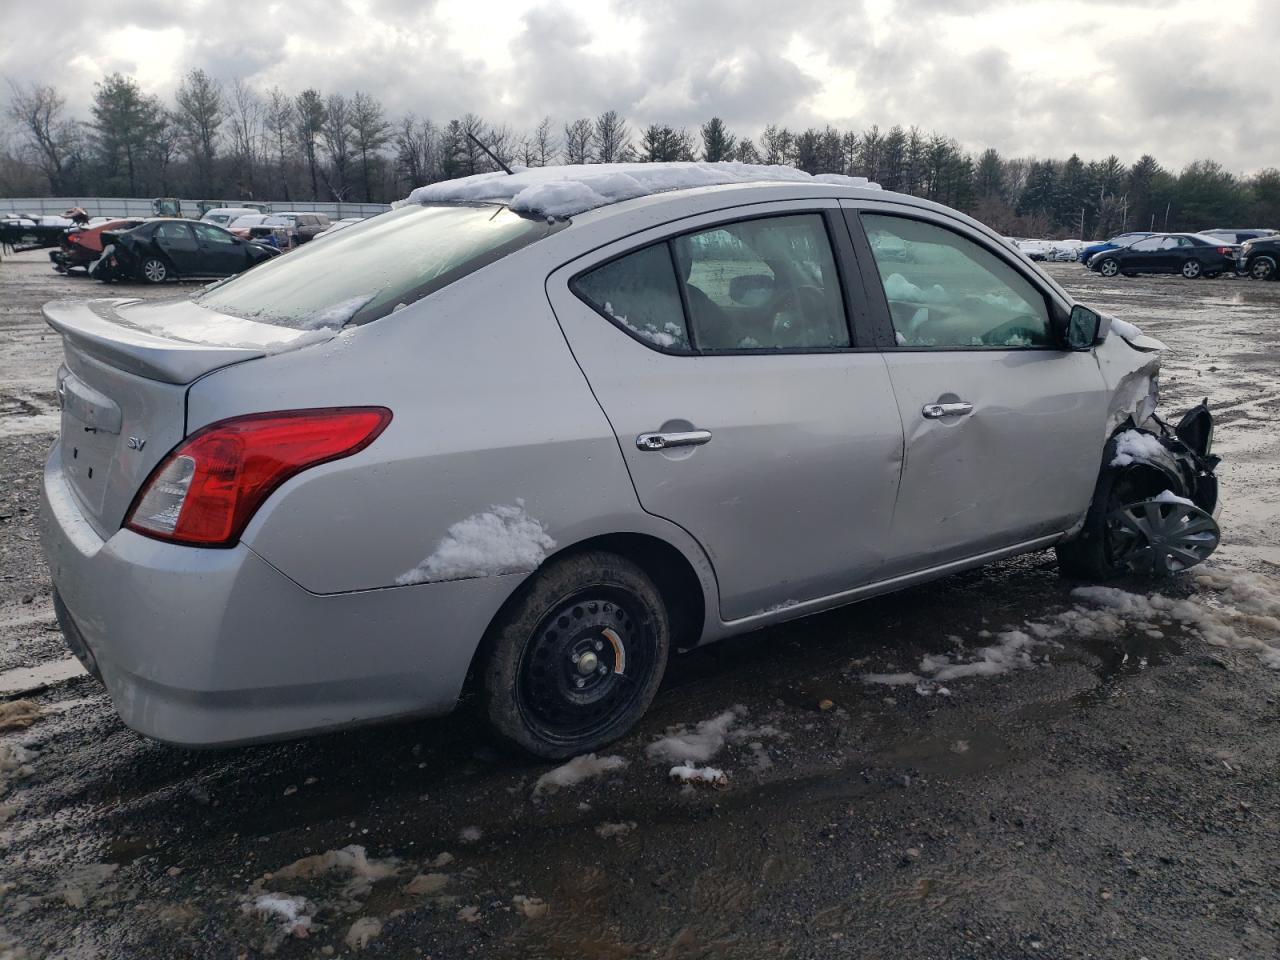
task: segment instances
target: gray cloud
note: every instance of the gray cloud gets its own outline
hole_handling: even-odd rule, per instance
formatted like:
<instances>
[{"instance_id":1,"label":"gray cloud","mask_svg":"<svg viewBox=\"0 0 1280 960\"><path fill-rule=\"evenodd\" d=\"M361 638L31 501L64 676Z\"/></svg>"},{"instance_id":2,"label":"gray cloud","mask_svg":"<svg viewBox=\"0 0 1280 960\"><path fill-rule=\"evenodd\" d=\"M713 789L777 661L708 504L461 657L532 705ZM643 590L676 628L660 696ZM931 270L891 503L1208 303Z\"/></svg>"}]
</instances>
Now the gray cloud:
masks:
<instances>
[{"instance_id":1,"label":"gray cloud","mask_svg":"<svg viewBox=\"0 0 1280 960\"><path fill-rule=\"evenodd\" d=\"M1128 162L1147 151L1174 167L1210 155L1241 172L1280 161L1280 93L1261 79L1280 47L1280 23L1267 0L1242 0L1219 10L1180 0L915 0L886 20L879 6L856 0L614 0L606 9L626 33L624 43L594 35L599 12L594 4L538 1L504 4L485 0L493 28L460 36L454 28L457 5L419 0L293 0L288 4L227 0L198 5L159 0L116 0L108 5L69 0L8 0L0 40L0 74L13 80L55 83L78 115L86 116L94 82L104 70L136 71L161 96L171 96L184 70L199 66L228 83L238 75L259 86L373 93L395 114L408 111L442 120L471 111L519 129L531 128L545 114L561 121L617 108L635 128L653 120L692 126L717 113L738 133L754 137L765 124L911 125L947 133L973 149L992 145L1011 155L1117 154ZM1088 51L1078 68L1061 66L1061 48ZM826 64L839 71L842 87L831 87ZM812 51L815 58L793 60L796 50ZM849 89L848 103L832 90Z\"/></svg>"}]
</instances>

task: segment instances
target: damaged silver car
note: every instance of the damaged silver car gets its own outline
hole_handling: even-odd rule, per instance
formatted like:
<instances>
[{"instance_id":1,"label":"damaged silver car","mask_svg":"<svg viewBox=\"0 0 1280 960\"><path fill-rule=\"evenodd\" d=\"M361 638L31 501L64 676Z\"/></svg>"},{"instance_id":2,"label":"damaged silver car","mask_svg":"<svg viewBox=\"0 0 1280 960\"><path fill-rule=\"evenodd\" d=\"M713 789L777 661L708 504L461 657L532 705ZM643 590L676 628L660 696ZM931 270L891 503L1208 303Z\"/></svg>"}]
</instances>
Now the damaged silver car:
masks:
<instances>
[{"instance_id":1,"label":"damaged silver car","mask_svg":"<svg viewBox=\"0 0 1280 960\"><path fill-rule=\"evenodd\" d=\"M71 648L106 685L124 722L149 737L185 744L230 744L452 710L464 694L507 740L548 759L591 751L626 733L653 700L671 652L873 596L1023 552L1054 547L1068 575L1104 579L1131 570L1173 574L1205 558L1218 543L1211 414L1203 403L1172 426L1155 413L1160 343L1084 307L987 228L951 209L844 179L746 165L624 164L489 175L425 187L396 209L182 300L49 303L44 314L66 343L58 384L63 429L45 468L41 517L59 618Z\"/></svg>"}]
</instances>

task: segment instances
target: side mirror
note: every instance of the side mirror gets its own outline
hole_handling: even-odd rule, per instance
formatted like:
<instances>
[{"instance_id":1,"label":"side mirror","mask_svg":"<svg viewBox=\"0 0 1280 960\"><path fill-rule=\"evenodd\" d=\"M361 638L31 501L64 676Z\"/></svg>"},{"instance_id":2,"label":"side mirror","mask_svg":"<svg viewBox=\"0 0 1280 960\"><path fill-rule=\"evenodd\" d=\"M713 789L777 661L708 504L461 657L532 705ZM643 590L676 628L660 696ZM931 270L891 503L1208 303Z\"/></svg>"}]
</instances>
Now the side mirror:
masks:
<instances>
[{"instance_id":1,"label":"side mirror","mask_svg":"<svg viewBox=\"0 0 1280 960\"><path fill-rule=\"evenodd\" d=\"M1061 338L1062 344L1065 348L1075 351L1089 350L1097 341L1101 331L1102 317L1096 312L1081 304L1076 304L1072 308Z\"/></svg>"},{"instance_id":2,"label":"side mirror","mask_svg":"<svg viewBox=\"0 0 1280 960\"><path fill-rule=\"evenodd\" d=\"M769 302L772 297L775 283L773 276L761 274L747 274L733 277L730 281L729 288L729 297L735 303L750 307L759 307Z\"/></svg>"}]
</instances>

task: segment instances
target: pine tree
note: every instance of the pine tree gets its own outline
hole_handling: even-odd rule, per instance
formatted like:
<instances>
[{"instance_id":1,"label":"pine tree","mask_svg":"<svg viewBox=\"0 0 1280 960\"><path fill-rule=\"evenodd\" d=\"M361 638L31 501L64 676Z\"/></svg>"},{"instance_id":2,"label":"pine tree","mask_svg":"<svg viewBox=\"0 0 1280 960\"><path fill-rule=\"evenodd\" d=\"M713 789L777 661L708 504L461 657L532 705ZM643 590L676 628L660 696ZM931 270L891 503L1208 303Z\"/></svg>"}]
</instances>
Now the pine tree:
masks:
<instances>
[{"instance_id":1,"label":"pine tree","mask_svg":"<svg viewBox=\"0 0 1280 960\"><path fill-rule=\"evenodd\" d=\"M735 160L737 138L729 132L720 117L713 117L701 126L702 154L702 159L708 162L718 162Z\"/></svg>"}]
</instances>

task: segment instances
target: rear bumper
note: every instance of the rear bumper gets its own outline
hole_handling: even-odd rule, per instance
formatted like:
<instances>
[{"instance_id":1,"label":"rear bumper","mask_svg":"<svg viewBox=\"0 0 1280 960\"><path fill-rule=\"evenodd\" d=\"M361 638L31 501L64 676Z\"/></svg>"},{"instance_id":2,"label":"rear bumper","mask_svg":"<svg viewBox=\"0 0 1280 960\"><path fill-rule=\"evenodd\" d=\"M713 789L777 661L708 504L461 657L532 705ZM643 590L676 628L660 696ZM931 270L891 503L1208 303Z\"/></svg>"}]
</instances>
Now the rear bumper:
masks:
<instances>
[{"instance_id":1,"label":"rear bumper","mask_svg":"<svg viewBox=\"0 0 1280 960\"><path fill-rule=\"evenodd\" d=\"M190 746L227 745L346 727L388 717L443 714L454 707L473 654L491 618L522 577L499 577L328 595L307 592L242 544L222 551L165 544L123 529L104 540L89 524L62 473L61 456L56 446L45 468L41 508L41 542L50 567L70 647L104 683L123 722L150 738Z\"/></svg>"}]
</instances>

